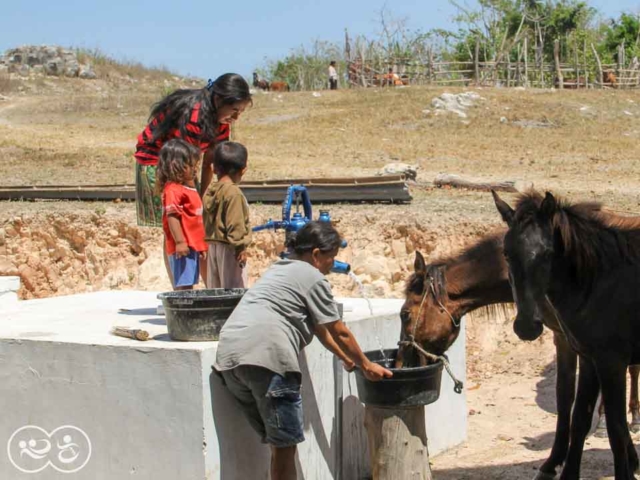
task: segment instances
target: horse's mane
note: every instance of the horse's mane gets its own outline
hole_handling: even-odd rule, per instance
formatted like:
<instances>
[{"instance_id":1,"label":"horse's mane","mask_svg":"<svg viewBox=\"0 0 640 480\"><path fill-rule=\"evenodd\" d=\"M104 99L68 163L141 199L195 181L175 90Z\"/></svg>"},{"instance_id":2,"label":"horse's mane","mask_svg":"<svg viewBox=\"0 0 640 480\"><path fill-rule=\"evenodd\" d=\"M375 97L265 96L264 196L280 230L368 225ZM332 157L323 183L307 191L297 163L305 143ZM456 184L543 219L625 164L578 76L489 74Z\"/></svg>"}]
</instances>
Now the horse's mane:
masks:
<instances>
[{"instance_id":1,"label":"horse's mane","mask_svg":"<svg viewBox=\"0 0 640 480\"><path fill-rule=\"evenodd\" d=\"M597 202L572 203L556 197L556 208L550 219L551 226L558 236L565 257L571 262L578 280L582 282L592 280L598 272L603 272L622 263L640 263L640 217L625 217L603 209L602 204ZM540 193L532 190L523 194L517 199L514 222L525 224L536 219L544 198Z\"/></svg>"},{"instance_id":2,"label":"horse's mane","mask_svg":"<svg viewBox=\"0 0 640 480\"><path fill-rule=\"evenodd\" d=\"M460 251L454 254L439 258L426 265L425 275L412 274L407 281L405 290L405 294L413 293L421 295L424 291L426 278L430 278L433 283L437 299L441 301L445 299L447 292L447 283L445 275L446 269L454 264L463 263L482 262L485 258L490 258L495 250L502 250L502 246L505 232L501 230L483 238L471 246Z\"/></svg>"}]
</instances>

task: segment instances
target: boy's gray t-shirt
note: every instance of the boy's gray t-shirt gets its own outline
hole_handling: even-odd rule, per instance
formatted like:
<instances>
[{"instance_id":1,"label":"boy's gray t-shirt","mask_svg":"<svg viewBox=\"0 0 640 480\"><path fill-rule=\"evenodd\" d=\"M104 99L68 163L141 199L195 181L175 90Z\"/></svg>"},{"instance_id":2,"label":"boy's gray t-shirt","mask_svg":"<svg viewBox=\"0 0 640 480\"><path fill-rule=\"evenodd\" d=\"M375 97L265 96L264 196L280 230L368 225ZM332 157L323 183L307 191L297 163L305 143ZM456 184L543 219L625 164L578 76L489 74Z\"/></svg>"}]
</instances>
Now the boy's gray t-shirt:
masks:
<instances>
[{"instance_id":1,"label":"boy's gray t-shirt","mask_svg":"<svg viewBox=\"0 0 640 480\"><path fill-rule=\"evenodd\" d=\"M298 357L299 353L313 338L313 325L329 323L339 320L340 316L332 294L329 282L319 270L304 261L288 259L276 261L269 269L245 294L221 330L216 359L215 368L220 371L232 369L240 365L251 365L260 366L282 375L288 372L300 372Z\"/></svg>"}]
</instances>

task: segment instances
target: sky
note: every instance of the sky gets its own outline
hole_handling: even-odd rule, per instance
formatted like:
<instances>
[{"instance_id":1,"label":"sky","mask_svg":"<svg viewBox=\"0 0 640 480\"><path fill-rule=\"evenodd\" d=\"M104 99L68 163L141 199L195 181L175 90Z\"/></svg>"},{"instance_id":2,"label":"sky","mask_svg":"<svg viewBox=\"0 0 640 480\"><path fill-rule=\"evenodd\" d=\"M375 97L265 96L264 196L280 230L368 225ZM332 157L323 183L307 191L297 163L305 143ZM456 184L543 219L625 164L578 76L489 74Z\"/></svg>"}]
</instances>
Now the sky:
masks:
<instances>
[{"instance_id":1,"label":"sky","mask_svg":"<svg viewBox=\"0 0 640 480\"><path fill-rule=\"evenodd\" d=\"M149 66L164 66L181 75L192 75L202 78L214 78L223 73L234 72L247 76L257 67L264 65L266 59L274 60L286 56L292 48L311 45L315 39L342 43L345 27L352 36L362 34L373 36L380 31L380 13L383 9L393 18L406 19L409 29L451 28L455 9L448 0L227 0L223 2L219 0L91 0L83 2L64 0L17 0L3 4L0 20L0 52L21 45L57 45L69 47L97 48L115 59L137 61ZM590 0L589 4L608 17L618 17L621 12L640 13L640 0ZM475 5L474 0L466 0L467 5Z\"/></svg>"}]
</instances>

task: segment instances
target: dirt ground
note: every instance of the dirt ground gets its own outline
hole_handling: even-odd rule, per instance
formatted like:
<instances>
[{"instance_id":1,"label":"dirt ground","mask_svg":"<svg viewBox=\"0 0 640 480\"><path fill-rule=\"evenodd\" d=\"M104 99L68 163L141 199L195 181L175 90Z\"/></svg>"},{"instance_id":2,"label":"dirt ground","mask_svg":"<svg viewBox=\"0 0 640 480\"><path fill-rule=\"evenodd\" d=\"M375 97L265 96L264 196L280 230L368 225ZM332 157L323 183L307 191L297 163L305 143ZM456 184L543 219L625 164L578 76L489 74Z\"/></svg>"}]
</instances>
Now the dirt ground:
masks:
<instances>
[{"instance_id":1,"label":"dirt ground","mask_svg":"<svg viewBox=\"0 0 640 480\"><path fill-rule=\"evenodd\" d=\"M501 225L489 193L434 188L431 182L441 172L492 180L510 180L563 194L574 200L591 198L627 215L640 212L638 148L640 93L624 91L568 92L476 89L483 99L467 110L467 119L453 114L436 115L430 101L446 89L407 88L394 90L342 91L315 97L308 92L286 94L256 95L254 106L234 128L234 139L246 143L250 152L250 179L372 175L392 160L418 165L418 183L410 187L415 200L409 205L327 205L349 245L338 258L350 262L371 297L402 297L405 278L411 273L415 250L421 251L429 261L463 248ZM139 82L48 80L50 86L32 81L0 98L0 185L132 183L133 140L143 125L149 107L168 86ZM530 479L549 452L555 427L554 349L550 334L529 345L516 339L509 318L467 318L469 439L465 445L433 458L434 477L439 480ZM161 258L161 234L158 230L137 228L132 203L0 202L0 275L21 275L23 299L103 289L168 289ZM597 479L613 474L612 457L606 440L589 438L583 460L582 479ZM257 235L250 251L250 276L255 280L281 249L282 234L267 232ZM279 216L279 205L251 205L254 225ZM331 275L336 294L358 296L357 288L347 277Z\"/></svg>"}]
</instances>

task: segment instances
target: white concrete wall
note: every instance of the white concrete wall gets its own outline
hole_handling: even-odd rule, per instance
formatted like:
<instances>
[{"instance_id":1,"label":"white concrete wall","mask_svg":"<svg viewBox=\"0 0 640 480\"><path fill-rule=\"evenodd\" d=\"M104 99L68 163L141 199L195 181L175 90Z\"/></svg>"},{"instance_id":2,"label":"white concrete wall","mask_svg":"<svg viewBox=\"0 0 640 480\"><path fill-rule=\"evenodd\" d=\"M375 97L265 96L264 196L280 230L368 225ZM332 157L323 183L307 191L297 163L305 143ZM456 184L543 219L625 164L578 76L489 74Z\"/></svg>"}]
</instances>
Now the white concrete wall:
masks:
<instances>
[{"instance_id":1,"label":"white concrete wall","mask_svg":"<svg viewBox=\"0 0 640 480\"><path fill-rule=\"evenodd\" d=\"M18 295L17 293L20 287L20 277L14 276L0 276L0 309L12 307L18 302Z\"/></svg>"},{"instance_id":2,"label":"white concrete wall","mask_svg":"<svg viewBox=\"0 0 640 480\"><path fill-rule=\"evenodd\" d=\"M168 339L163 318L154 315L156 305L155 294L147 292L102 292L91 294L24 302L0 317L0 412L6 412L0 418L0 478L120 480L130 478L161 480L192 479L268 479L269 450L258 439L211 368L215 357L217 342L173 342ZM335 465L333 357L315 340L305 351L302 359L306 441L299 448L299 479L326 480L334 478ZM36 425L49 432L63 425L74 425L86 432L92 443L92 457L85 467L73 474L62 474L49 467L34 475L20 473L8 460L7 443L13 432L26 425ZM400 301L374 300L374 311L381 316L371 321L363 300L345 300L345 319L365 350L379 348L374 333L378 330L386 348L393 348L398 338ZM449 378L443 378L441 399L426 411L431 454L462 442L466 436L466 408L463 396L454 395ZM362 415L363 407L358 401L354 374L344 374L344 480L360 480L369 472ZM108 330L117 324L146 329L157 339L144 343L109 335ZM464 333L449 354L454 370L464 380ZM119 308L130 309L126 314L118 313Z\"/></svg>"}]
</instances>

